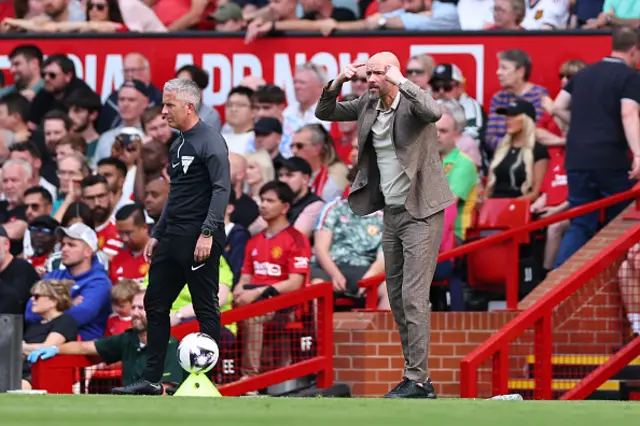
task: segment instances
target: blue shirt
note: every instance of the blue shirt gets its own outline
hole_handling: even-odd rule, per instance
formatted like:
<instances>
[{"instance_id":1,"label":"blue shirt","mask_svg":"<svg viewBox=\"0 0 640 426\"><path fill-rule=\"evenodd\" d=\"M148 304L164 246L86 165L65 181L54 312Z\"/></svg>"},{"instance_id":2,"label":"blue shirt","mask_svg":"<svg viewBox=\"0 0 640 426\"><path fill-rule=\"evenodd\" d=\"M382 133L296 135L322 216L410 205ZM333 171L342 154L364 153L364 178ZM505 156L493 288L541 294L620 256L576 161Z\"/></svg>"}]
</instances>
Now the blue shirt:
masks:
<instances>
[{"instance_id":1,"label":"blue shirt","mask_svg":"<svg viewBox=\"0 0 640 426\"><path fill-rule=\"evenodd\" d=\"M65 311L74 318L79 328L79 335L83 341L90 341L104 337L108 317L112 314L110 295L112 285L103 266L95 255L90 270L74 277L68 269L55 270L46 274L43 279L73 280L76 284L71 287L71 298L74 299L79 296L83 297L82 302ZM30 299L27 305L25 313L25 322L30 323L41 321L42 317L32 312L32 300Z\"/></svg>"}]
</instances>

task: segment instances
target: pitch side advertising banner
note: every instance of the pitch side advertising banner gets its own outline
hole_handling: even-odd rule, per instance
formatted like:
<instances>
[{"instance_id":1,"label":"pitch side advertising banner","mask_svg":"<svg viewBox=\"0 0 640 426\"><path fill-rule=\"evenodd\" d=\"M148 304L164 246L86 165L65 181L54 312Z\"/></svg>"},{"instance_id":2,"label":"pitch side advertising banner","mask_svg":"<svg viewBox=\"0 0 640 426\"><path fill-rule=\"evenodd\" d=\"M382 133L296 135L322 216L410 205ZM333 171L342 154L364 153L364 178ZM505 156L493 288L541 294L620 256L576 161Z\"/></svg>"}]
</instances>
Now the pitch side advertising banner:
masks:
<instances>
[{"instance_id":1,"label":"pitch side advertising banner","mask_svg":"<svg viewBox=\"0 0 640 426\"><path fill-rule=\"evenodd\" d=\"M363 61L378 51L393 51L404 65L411 55L423 53L432 55L438 63L452 62L458 65L464 73L468 93L487 105L491 97L499 88L496 76L498 52L516 48L526 51L532 59L533 67L531 81L543 85L554 96L560 88L559 67L567 59L580 59L594 63L610 51L610 35L528 34L524 32L517 35L480 35L410 36L302 37L298 36L261 39L246 46L242 38L214 37L136 37L9 39L0 39L0 67L9 78L9 52L19 44L32 43L38 45L45 55L65 53L75 61L77 75L83 79L105 100L111 92L123 82L123 58L127 53L138 52L147 57L151 65L153 83L161 88L164 82L173 77L175 70L186 64L197 64L210 73L210 81L202 96L206 104L219 107L225 102L228 91L246 75L262 76L267 82L274 83L284 88L290 102L294 100L292 76L296 65L309 61L325 66L330 78L334 78L340 70L350 62ZM347 84L343 91L350 91Z\"/></svg>"}]
</instances>

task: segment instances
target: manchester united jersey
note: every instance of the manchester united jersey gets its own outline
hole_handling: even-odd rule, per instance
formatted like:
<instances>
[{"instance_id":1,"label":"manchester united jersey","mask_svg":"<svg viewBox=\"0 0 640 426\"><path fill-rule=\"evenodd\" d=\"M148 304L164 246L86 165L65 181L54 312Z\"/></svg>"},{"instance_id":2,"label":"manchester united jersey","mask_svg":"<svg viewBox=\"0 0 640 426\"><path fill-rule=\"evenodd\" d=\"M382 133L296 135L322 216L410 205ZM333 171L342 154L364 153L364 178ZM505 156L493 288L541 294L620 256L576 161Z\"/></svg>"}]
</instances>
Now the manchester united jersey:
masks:
<instances>
[{"instance_id":1,"label":"manchester united jersey","mask_svg":"<svg viewBox=\"0 0 640 426\"><path fill-rule=\"evenodd\" d=\"M135 256L132 254L130 250L122 250L112 259L109 265L109 276L114 286L120 279L131 279L141 284L149 269L149 264L146 262L142 253Z\"/></svg>"},{"instance_id":2,"label":"manchester united jersey","mask_svg":"<svg viewBox=\"0 0 640 426\"><path fill-rule=\"evenodd\" d=\"M288 226L276 234L269 237L264 231L256 235L249 240L246 247L242 274L252 274L251 284L262 285L272 285L287 279L290 274L299 274L308 275L309 269L309 262L311 255L311 249L309 241L304 235L292 226Z\"/></svg>"},{"instance_id":3,"label":"manchester united jersey","mask_svg":"<svg viewBox=\"0 0 640 426\"><path fill-rule=\"evenodd\" d=\"M101 225L96 227L95 229L98 239L98 249L102 251L109 256L113 257L121 251L124 246L119 236L115 222L111 219Z\"/></svg>"}]
</instances>

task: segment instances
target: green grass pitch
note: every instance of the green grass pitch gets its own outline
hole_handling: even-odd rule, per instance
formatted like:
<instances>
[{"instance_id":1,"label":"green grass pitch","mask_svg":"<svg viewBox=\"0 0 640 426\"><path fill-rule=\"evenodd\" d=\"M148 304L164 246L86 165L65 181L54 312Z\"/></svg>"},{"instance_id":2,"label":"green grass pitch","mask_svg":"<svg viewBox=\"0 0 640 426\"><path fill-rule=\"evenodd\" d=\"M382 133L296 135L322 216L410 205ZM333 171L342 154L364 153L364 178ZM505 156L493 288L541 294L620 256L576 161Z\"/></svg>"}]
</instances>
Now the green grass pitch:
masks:
<instances>
[{"instance_id":1,"label":"green grass pitch","mask_svg":"<svg viewBox=\"0 0 640 426\"><path fill-rule=\"evenodd\" d=\"M585 402L529 401L495 401L444 399L436 400L333 399L329 398L196 398L174 397L127 397L71 395L0 395L0 426L210 426L286 426L290 425L315 426L392 426L397 425L486 426L623 426L640 424L640 403L591 401Z\"/></svg>"}]
</instances>

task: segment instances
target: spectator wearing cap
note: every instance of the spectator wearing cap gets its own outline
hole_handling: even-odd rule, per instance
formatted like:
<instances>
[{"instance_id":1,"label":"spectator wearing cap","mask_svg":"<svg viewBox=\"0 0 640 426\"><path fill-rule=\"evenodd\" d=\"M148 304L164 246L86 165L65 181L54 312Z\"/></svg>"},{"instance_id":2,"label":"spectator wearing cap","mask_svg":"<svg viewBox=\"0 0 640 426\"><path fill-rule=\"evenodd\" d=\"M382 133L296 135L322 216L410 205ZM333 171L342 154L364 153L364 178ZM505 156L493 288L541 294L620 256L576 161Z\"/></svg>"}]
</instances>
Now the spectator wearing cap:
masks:
<instances>
[{"instance_id":1,"label":"spectator wearing cap","mask_svg":"<svg viewBox=\"0 0 640 426\"><path fill-rule=\"evenodd\" d=\"M28 118L29 125L32 130L36 129L40 124L44 116L49 112L53 110L59 110L67 112L68 108L66 104L66 100L70 94L79 89L92 90L84 81L77 77L74 63L70 58L62 54L56 54L47 57L43 64L44 89L37 93L32 102Z\"/></svg>"},{"instance_id":2,"label":"spectator wearing cap","mask_svg":"<svg viewBox=\"0 0 640 426\"><path fill-rule=\"evenodd\" d=\"M553 107L553 114L569 126L566 142L566 167L570 207L577 207L631 189L635 180L640 179L640 135L639 129L640 77L636 69L640 53L640 35L637 30L630 27L622 27L614 30L612 40L612 52L609 56L587 67L573 76L557 97ZM598 228L599 216L597 212L572 218L570 226L564 237L554 266L558 267L593 237ZM623 202L608 208L606 212L607 222L619 215L629 202Z\"/></svg>"},{"instance_id":3,"label":"spectator wearing cap","mask_svg":"<svg viewBox=\"0 0 640 426\"><path fill-rule=\"evenodd\" d=\"M68 116L72 124L71 129L72 133L82 136L86 143L87 148L84 154L88 161L92 161L95 154L100 136L96 128L96 122L102 107L100 96L96 93L90 90L77 90L70 94L66 102L69 108Z\"/></svg>"},{"instance_id":4,"label":"spectator wearing cap","mask_svg":"<svg viewBox=\"0 0 640 426\"><path fill-rule=\"evenodd\" d=\"M188 79L194 81L201 91L201 100L202 98L202 93L207 87L209 83L209 74L201 68L195 65L185 65L176 72L176 78ZM207 105L202 101L198 110L198 116L202 121L218 131L220 131L222 125L220 116L217 110Z\"/></svg>"},{"instance_id":5,"label":"spectator wearing cap","mask_svg":"<svg viewBox=\"0 0 640 426\"><path fill-rule=\"evenodd\" d=\"M124 127L132 127L141 129L141 117L145 110L149 105L148 87L142 82L138 80L126 80L118 92L118 108L121 124L114 128L103 133L100 137L92 163L93 169L101 159L111 156L111 150L117 136L121 134Z\"/></svg>"},{"instance_id":6,"label":"spectator wearing cap","mask_svg":"<svg viewBox=\"0 0 640 426\"><path fill-rule=\"evenodd\" d=\"M476 140L479 146L484 140L484 135L486 119L486 115L482 107L478 101L467 94L465 90L465 79L459 67L454 64L445 63L437 66L434 71L430 83L434 99L445 98L450 98L455 100L462 106L466 120L466 124L462 135L468 136Z\"/></svg>"},{"instance_id":7,"label":"spectator wearing cap","mask_svg":"<svg viewBox=\"0 0 640 426\"><path fill-rule=\"evenodd\" d=\"M551 103L548 91L543 87L529 82L532 69L531 58L522 50L514 49L502 52L498 55L499 61L497 76L502 89L493 95L491 100L486 128L485 147L488 152L492 153L496 150L506 133L506 123L505 116L497 113L497 108L505 108L511 103L519 99L523 99L534 105L536 113L535 122L539 120L543 112L543 105Z\"/></svg>"},{"instance_id":8,"label":"spectator wearing cap","mask_svg":"<svg viewBox=\"0 0 640 426\"><path fill-rule=\"evenodd\" d=\"M526 13L526 9L525 0L494 0L493 17L493 23L488 22L484 25L487 30L524 30L525 28L521 24L525 17Z\"/></svg>"},{"instance_id":9,"label":"spectator wearing cap","mask_svg":"<svg viewBox=\"0 0 640 426\"><path fill-rule=\"evenodd\" d=\"M47 273L43 279L74 280L75 284L71 289L72 307L66 311L75 319L79 327L79 334L83 342L100 338L104 335L108 318L111 312L110 290L112 285L104 268L96 256L98 249L98 239L95 232L89 227L82 223L76 223L66 228L57 228L56 235L61 240L61 255L64 268ZM42 318L31 311L31 299L27 305L25 312L25 322L30 323L39 322Z\"/></svg>"},{"instance_id":10,"label":"spectator wearing cap","mask_svg":"<svg viewBox=\"0 0 640 426\"><path fill-rule=\"evenodd\" d=\"M55 234L55 230L59 227L60 223L50 216L46 215L42 215L32 219L29 223L29 230L31 252L29 256L25 256L25 259L33 266L40 276L44 275L46 271L46 264L49 257L55 250L55 246L57 242Z\"/></svg>"},{"instance_id":11,"label":"spectator wearing cap","mask_svg":"<svg viewBox=\"0 0 640 426\"><path fill-rule=\"evenodd\" d=\"M287 184L294 193L295 197L293 202L287 213L287 220L297 229L305 235L310 238L318 218L325 203L320 197L310 190L309 184L311 179L312 171L311 167L307 161L299 157L291 157L282 163L278 173L278 180Z\"/></svg>"},{"instance_id":12,"label":"spectator wearing cap","mask_svg":"<svg viewBox=\"0 0 640 426\"><path fill-rule=\"evenodd\" d=\"M240 32L245 30L246 24L242 14L242 8L235 2L230 1L221 5L208 17L216 21L215 31L220 32Z\"/></svg>"},{"instance_id":13,"label":"spectator wearing cap","mask_svg":"<svg viewBox=\"0 0 640 426\"><path fill-rule=\"evenodd\" d=\"M496 113L506 116L506 133L501 140L489 166L487 186L485 194L487 198L524 198L534 202L540 194L542 181L548 168L549 156L547 148L535 141L535 128L536 110L533 104L524 100L520 99L497 109Z\"/></svg>"},{"instance_id":14,"label":"spectator wearing cap","mask_svg":"<svg viewBox=\"0 0 640 426\"><path fill-rule=\"evenodd\" d=\"M123 72L125 80L138 80L144 84L147 88L146 93L149 100L149 107L158 105L162 105L162 92L151 83L151 71L150 64L146 57L139 53L135 52L126 55L123 61ZM103 133L116 127L121 125L121 119L118 108L119 88L111 94L105 103L98 120L97 131ZM122 2L121 6L127 4L132 2Z\"/></svg>"},{"instance_id":15,"label":"spectator wearing cap","mask_svg":"<svg viewBox=\"0 0 640 426\"><path fill-rule=\"evenodd\" d=\"M348 184L347 176L348 169L337 153L333 140L327 131L321 125L313 124L304 126L294 134L291 150L294 155L303 159L311 166L311 178L309 183L311 190L326 201L330 201L340 196Z\"/></svg>"},{"instance_id":16,"label":"spectator wearing cap","mask_svg":"<svg viewBox=\"0 0 640 426\"><path fill-rule=\"evenodd\" d=\"M272 159L275 172L277 172L280 166L285 159L280 153L279 148L282 137L282 126L279 120L273 117L263 117L256 120L254 127L256 150L265 150Z\"/></svg>"},{"instance_id":17,"label":"spectator wearing cap","mask_svg":"<svg viewBox=\"0 0 640 426\"><path fill-rule=\"evenodd\" d=\"M249 145L254 136L253 129L254 125L255 113L253 106L252 99L254 92L251 88L240 86L232 88L227 97L225 104L225 116L226 122L222 127L221 132L227 144L229 151L237 154L244 155L249 152Z\"/></svg>"},{"instance_id":18,"label":"spectator wearing cap","mask_svg":"<svg viewBox=\"0 0 640 426\"><path fill-rule=\"evenodd\" d=\"M10 251L10 242L8 234L4 227L0 225L0 314L13 314L20 315L24 313L30 296L30 292L32 285L40 278L33 267L27 260L16 258Z\"/></svg>"}]
</instances>

